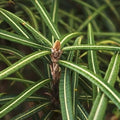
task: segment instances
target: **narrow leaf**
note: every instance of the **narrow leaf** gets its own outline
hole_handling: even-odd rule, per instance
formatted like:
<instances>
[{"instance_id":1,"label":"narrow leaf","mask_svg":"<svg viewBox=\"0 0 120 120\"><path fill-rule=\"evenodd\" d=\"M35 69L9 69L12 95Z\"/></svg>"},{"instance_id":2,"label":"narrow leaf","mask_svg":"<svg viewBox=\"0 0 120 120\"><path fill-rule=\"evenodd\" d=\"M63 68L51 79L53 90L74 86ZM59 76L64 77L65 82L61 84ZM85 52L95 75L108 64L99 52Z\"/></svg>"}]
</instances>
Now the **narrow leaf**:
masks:
<instances>
[{"instance_id":1,"label":"narrow leaf","mask_svg":"<svg viewBox=\"0 0 120 120\"><path fill-rule=\"evenodd\" d=\"M37 51L24 57L15 63L13 64L9 67L1 71L0 72L0 80L1 80L11 74L15 72L16 71L29 63L30 63L36 59L37 59L48 54L50 54L50 52L49 51L45 51L39 52L41 51Z\"/></svg>"},{"instance_id":2,"label":"narrow leaf","mask_svg":"<svg viewBox=\"0 0 120 120\"><path fill-rule=\"evenodd\" d=\"M14 18L9 17L7 14L2 11L0 11L0 17L1 15L3 19L9 24L10 24L10 25L15 31L16 32L19 34L24 36L29 39L29 37L26 33L24 28L24 31L21 27L21 25L16 21L12 19Z\"/></svg>"},{"instance_id":3,"label":"narrow leaf","mask_svg":"<svg viewBox=\"0 0 120 120\"><path fill-rule=\"evenodd\" d=\"M64 66L71 69L72 70L76 71L77 72L86 78L101 89L113 102L120 110L120 94L112 87L99 76L95 74L87 69L82 67L83 66L78 66L78 65L73 63L61 60L60 59L59 63Z\"/></svg>"},{"instance_id":4,"label":"narrow leaf","mask_svg":"<svg viewBox=\"0 0 120 120\"><path fill-rule=\"evenodd\" d=\"M100 45L83 45L83 44L80 46L71 46L65 47L62 49L63 51L72 50L102 50L115 51L120 51L120 47L113 46L109 46L105 45L107 46L103 45L102 46Z\"/></svg>"},{"instance_id":5,"label":"narrow leaf","mask_svg":"<svg viewBox=\"0 0 120 120\"><path fill-rule=\"evenodd\" d=\"M70 85L71 87L70 83L69 72L67 68L66 68L64 72L64 74L62 74L62 76L60 80L59 90L60 102L62 115L62 119L65 120L73 120L72 107L72 103L71 92Z\"/></svg>"},{"instance_id":6,"label":"narrow leaf","mask_svg":"<svg viewBox=\"0 0 120 120\"><path fill-rule=\"evenodd\" d=\"M16 34L12 33L0 29L0 38L4 39L9 40L9 41L16 42L16 43L23 44L23 45L26 45L31 47L34 47L34 48L48 48L48 47L46 47L42 45L39 45L39 44L35 43L34 42L30 41L26 38ZM50 48L49 48L50 49Z\"/></svg>"},{"instance_id":7,"label":"narrow leaf","mask_svg":"<svg viewBox=\"0 0 120 120\"><path fill-rule=\"evenodd\" d=\"M100 95L99 99L96 99L95 102L96 103L98 104L94 104L89 117L90 120L96 120L96 118L99 120L103 119L105 112L105 111L107 107L108 99L107 97L104 93L101 95L98 94L99 97ZM115 81L118 75L120 62L120 57L119 52L116 54L114 54L111 60L106 73L105 76L104 80L105 79L111 86L114 86Z\"/></svg>"},{"instance_id":8,"label":"narrow leaf","mask_svg":"<svg viewBox=\"0 0 120 120\"><path fill-rule=\"evenodd\" d=\"M73 32L75 33L71 33L64 36L60 39L61 43L61 48L64 47L65 44L71 39L77 36L81 35L81 33L79 32Z\"/></svg>"},{"instance_id":9,"label":"narrow leaf","mask_svg":"<svg viewBox=\"0 0 120 120\"><path fill-rule=\"evenodd\" d=\"M88 50L88 63L89 69L95 73L95 74L99 74L100 72L99 73L99 68L97 60L97 55L96 51L90 50ZM88 44L91 45L95 45L94 37L91 24L89 22L88 27ZM93 103L97 95L97 92L99 92L99 90L94 84L93 87Z\"/></svg>"},{"instance_id":10,"label":"narrow leaf","mask_svg":"<svg viewBox=\"0 0 120 120\"><path fill-rule=\"evenodd\" d=\"M50 30L52 32L56 39L60 39L60 32L59 34L58 30L54 24L50 16L44 6L43 6L41 1L39 0L31 0L32 2L35 6L38 11L44 20L45 24L46 23Z\"/></svg>"},{"instance_id":11,"label":"narrow leaf","mask_svg":"<svg viewBox=\"0 0 120 120\"><path fill-rule=\"evenodd\" d=\"M46 44L51 47L52 45L50 41L37 31L31 26L26 22L20 18L18 17L14 14L4 9L0 8L0 13L3 12L9 16L10 17L14 18L16 20L25 27L29 30L36 39L38 42Z\"/></svg>"},{"instance_id":12,"label":"narrow leaf","mask_svg":"<svg viewBox=\"0 0 120 120\"><path fill-rule=\"evenodd\" d=\"M31 95L40 88L51 80L47 79L42 81L41 80L31 86L24 91L12 100L7 103L0 108L0 118L1 118L16 107L17 106L20 104Z\"/></svg>"},{"instance_id":13,"label":"narrow leaf","mask_svg":"<svg viewBox=\"0 0 120 120\"><path fill-rule=\"evenodd\" d=\"M27 111L18 115L11 119L12 120L18 120L25 119L33 115L43 109L51 103L49 102L45 103L44 103L31 108Z\"/></svg>"}]
</instances>

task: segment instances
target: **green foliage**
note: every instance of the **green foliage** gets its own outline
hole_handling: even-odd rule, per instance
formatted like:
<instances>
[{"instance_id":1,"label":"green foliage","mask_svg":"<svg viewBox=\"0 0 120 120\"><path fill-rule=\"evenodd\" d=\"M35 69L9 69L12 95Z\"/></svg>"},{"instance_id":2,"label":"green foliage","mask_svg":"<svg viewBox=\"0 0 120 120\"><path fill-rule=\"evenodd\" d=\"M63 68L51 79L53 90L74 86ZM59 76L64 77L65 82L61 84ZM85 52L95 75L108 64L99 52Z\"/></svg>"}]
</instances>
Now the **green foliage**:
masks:
<instances>
[{"instance_id":1,"label":"green foliage","mask_svg":"<svg viewBox=\"0 0 120 120\"><path fill-rule=\"evenodd\" d=\"M31 118L35 120L81 120L101 120L106 118L108 114L114 114L112 117L119 119L120 111L120 92L119 94L120 86L119 70L120 62L120 39L119 41L120 33L117 31L120 31L119 25L120 18L118 5L120 5L119 1L102 0L102 1L93 0L89 1L89 0L84 1L80 0L67 1L53 0L41 1L43 0L30 0L22 1L18 0L14 1L10 0L0 1L0 69L1 67L0 76L0 81L3 88L0 94L0 119L5 119L8 114L11 120L18 120ZM56 85L52 84L52 78L49 66L51 63L50 56L52 47L56 40L59 40L61 45L62 55L58 63L60 66L61 72L60 79ZM4 81L7 84L3 84ZM14 115L14 111L16 111Z\"/></svg>"}]
</instances>

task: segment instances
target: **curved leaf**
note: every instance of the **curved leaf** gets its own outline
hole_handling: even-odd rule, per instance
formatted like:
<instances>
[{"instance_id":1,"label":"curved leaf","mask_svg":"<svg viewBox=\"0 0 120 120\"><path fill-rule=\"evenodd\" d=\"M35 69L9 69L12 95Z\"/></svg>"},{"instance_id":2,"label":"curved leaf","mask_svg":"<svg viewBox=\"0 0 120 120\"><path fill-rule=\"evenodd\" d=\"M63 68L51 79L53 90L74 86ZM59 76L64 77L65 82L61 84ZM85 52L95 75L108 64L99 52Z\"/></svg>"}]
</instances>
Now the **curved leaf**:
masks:
<instances>
[{"instance_id":1,"label":"curved leaf","mask_svg":"<svg viewBox=\"0 0 120 120\"><path fill-rule=\"evenodd\" d=\"M97 9L93 14L84 21L78 29L78 31L79 31L83 30L84 26L85 28L87 24L99 14L99 12L103 11L107 6L108 5L103 5L98 8Z\"/></svg>"},{"instance_id":2,"label":"curved leaf","mask_svg":"<svg viewBox=\"0 0 120 120\"><path fill-rule=\"evenodd\" d=\"M0 8L0 13L3 12L16 20L30 31L31 31L32 35L35 37L38 42L43 43L49 46L50 48L52 46L51 42L41 34L37 31L31 26L26 22L20 18L18 17L14 14L4 9Z\"/></svg>"},{"instance_id":3,"label":"curved leaf","mask_svg":"<svg viewBox=\"0 0 120 120\"><path fill-rule=\"evenodd\" d=\"M32 2L35 6L40 14L44 20L45 24L46 23L50 30L56 38L56 39L60 39L60 32L59 34L58 30L54 24L50 16L43 5L42 6L42 2L39 0L31 0Z\"/></svg>"},{"instance_id":4,"label":"curved leaf","mask_svg":"<svg viewBox=\"0 0 120 120\"><path fill-rule=\"evenodd\" d=\"M0 98L0 103L1 105L6 103L11 100L13 100L16 96L11 95L13 96L5 95L1 97ZM37 96L31 96L27 98L26 101L48 101L48 99L43 97Z\"/></svg>"},{"instance_id":5,"label":"curved leaf","mask_svg":"<svg viewBox=\"0 0 120 120\"><path fill-rule=\"evenodd\" d=\"M42 81L41 80L34 84L29 87L24 91L12 100L7 103L0 108L0 118L1 118L16 107L17 106L20 104L31 95L40 88L51 80L47 79Z\"/></svg>"},{"instance_id":6,"label":"curved leaf","mask_svg":"<svg viewBox=\"0 0 120 120\"><path fill-rule=\"evenodd\" d=\"M24 57L15 63L13 64L9 67L1 71L0 72L0 80L1 80L5 77L6 77L11 74L15 72L16 71L29 63L30 63L36 59L46 55L51 53L48 51L41 51L43 52L39 51L37 51Z\"/></svg>"},{"instance_id":7,"label":"curved leaf","mask_svg":"<svg viewBox=\"0 0 120 120\"><path fill-rule=\"evenodd\" d=\"M105 111L107 107L108 99L107 97L104 93L102 94L99 93L98 96L100 96L99 99L96 99L94 105L93 103L93 107L90 114L89 119L92 120L96 120L96 118L99 118L99 120L103 119L105 112ZM106 73L105 76L104 80L105 79L111 86L114 86L115 81L118 75L120 62L120 57L119 52L116 54L114 54L111 60Z\"/></svg>"},{"instance_id":8,"label":"curved leaf","mask_svg":"<svg viewBox=\"0 0 120 120\"><path fill-rule=\"evenodd\" d=\"M5 52L10 53L11 53L16 56L17 56L17 59L21 58L25 56L23 53L18 50L8 46L4 46L0 45L0 51L7 53ZM38 75L42 78L43 78L43 75L41 74L41 70L39 69L38 68L33 62L31 63L30 64L30 65Z\"/></svg>"},{"instance_id":9,"label":"curved leaf","mask_svg":"<svg viewBox=\"0 0 120 120\"><path fill-rule=\"evenodd\" d=\"M29 36L26 34L25 29L22 28L20 24L18 24L18 22L14 20L12 20L14 19L10 17L2 11L0 11L0 14L5 21L9 24L10 24L10 25L15 31L16 32L21 35L22 35L27 38L29 39Z\"/></svg>"},{"instance_id":10,"label":"curved leaf","mask_svg":"<svg viewBox=\"0 0 120 120\"><path fill-rule=\"evenodd\" d=\"M82 34L83 33L77 32L73 32L75 33L71 33L64 36L60 39L61 43L61 48L71 39Z\"/></svg>"},{"instance_id":11,"label":"curved leaf","mask_svg":"<svg viewBox=\"0 0 120 120\"><path fill-rule=\"evenodd\" d=\"M40 45L31 41L27 40L27 38L21 36L10 32L5 31L0 29L0 38L1 38L14 42L25 45L36 48L40 48L38 49L43 48L47 49L45 48L49 49L51 49L42 45Z\"/></svg>"},{"instance_id":12,"label":"curved leaf","mask_svg":"<svg viewBox=\"0 0 120 120\"><path fill-rule=\"evenodd\" d=\"M86 78L101 89L114 103L120 110L120 94L112 87L99 76L90 71L89 70L77 65L78 64L76 64L69 62L61 60L60 59L59 63L64 66L73 70L77 72Z\"/></svg>"},{"instance_id":13,"label":"curved leaf","mask_svg":"<svg viewBox=\"0 0 120 120\"><path fill-rule=\"evenodd\" d=\"M29 7L30 6L27 6L21 3L17 3L17 5L21 7L25 12L28 16L30 20L30 22L35 29L38 30L39 30L39 26L37 21L34 15L34 14Z\"/></svg>"},{"instance_id":14,"label":"curved leaf","mask_svg":"<svg viewBox=\"0 0 120 120\"><path fill-rule=\"evenodd\" d=\"M43 109L51 103L49 102L45 103L44 103L31 108L27 111L18 115L11 119L12 120L18 120L25 119L33 115L38 112L42 109Z\"/></svg>"},{"instance_id":15,"label":"curved leaf","mask_svg":"<svg viewBox=\"0 0 120 120\"><path fill-rule=\"evenodd\" d=\"M81 117L81 120L88 120L88 114L84 108L79 102L77 105L77 110L79 115L78 115L80 119Z\"/></svg>"}]
</instances>

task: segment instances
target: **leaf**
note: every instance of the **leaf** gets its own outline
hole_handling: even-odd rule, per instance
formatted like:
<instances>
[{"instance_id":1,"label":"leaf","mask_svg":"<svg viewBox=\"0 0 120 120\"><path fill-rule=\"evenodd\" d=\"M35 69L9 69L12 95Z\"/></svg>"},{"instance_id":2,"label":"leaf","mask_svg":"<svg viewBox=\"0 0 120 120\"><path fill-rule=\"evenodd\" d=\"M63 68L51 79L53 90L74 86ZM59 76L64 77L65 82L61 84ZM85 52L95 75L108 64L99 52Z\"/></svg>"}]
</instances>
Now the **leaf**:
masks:
<instances>
[{"instance_id":1,"label":"leaf","mask_svg":"<svg viewBox=\"0 0 120 120\"><path fill-rule=\"evenodd\" d=\"M1 97L0 95L0 103L1 105L6 103L11 100L12 100L17 96L9 95L5 95ZM48 101L48 99L43 97L37 96L31 96L27 98L26 101Z\"/></svg>"},{"instance_id":2,"label":"leaf","mask_svg":"<svg viewBox=\"0 0 120 120\"><path fill-rule=\"evenodd\" d=\"M12 110L17 106L20 104L31 95L40 88L51 80L47 79L42 81L41 80L37 82L29 87L24 91L12 100L7 103L0 108L0 118L1 118L6 115L6 114Z\"/></svg>"},{"instance_id":3,"label":"leaf","mask_svg":"<svg viewBox=\"0 0 120 120\"><path fill-rule=\"evenodd\" d=\"M88 120L88 114L84 108L79 102L77 105L77 109L78 113L77 111L79 118L81 118L81 120Z\"/></svg>"},{"instance_id":4,"label":"leaf","mask_svg":"<svg viewBox=\"0 0 120 120\"><path fill-rule=\"evenodd\" d=\"M15 63L13 64L9 67L1 71L0 72L0 80L1 80L11 74L15 72L16 71L29 63L30 63L36 59L46 55L51 53L48 51L41 51L43 52L39 51L37 51L24 57Z\"/></svg>"},{"instance_id":5,"label":"leaf","mask_svg":"<svg viewBox=\"0 0 120 120\"><path fill-rule=\"evenodd\" d=\"M71 87L70 83L69 72L67 68L66 68L64 72L61 76L62 76L60 80L59 90L60 102L62 115L62 119L65 120L73 120L72 107L72 101L71 92L70 85Z\"/></svg>"},{"instance_id":6,"label":"leaf","mask_svg":"<svg viewBox=\"0 0 120 120\"><path fill-rule=\"evenodd\" d=\"M65 35L60 39L61 43L61 48L64 47L65 44L71 39L77 36L81 35L81 33L79 32L75 32L73 33L72 33Z\"/></svg>"},{"instance_id":7,"label":"leaf","mask_svg":"<svg viewBox=\"0 0 120 120\"><path fill-rule=\"evenodd\" d=\"M28 16L30 20L31 25L37 30L39 31L39 26L34 14L29 7L28 5L28 7L25 5L21 3L17 3L18 6L24 10L22 11L26 11L25 12Z\"/></svg>"},{"instance_id":8,"label":"leaf","mask_svg":"<svg viewBox=\"0 0 120 120\"><path fill-rule=\"evenodd\" d=\"M30 31L31 33L36 39L39 43L43 43L48 46L51 47L52 45L50 41L37 31L31 26L26 22L20 18L18 17L14 14L8 11L1 8L0 9L0 13L3 12L4 12L4 14L8 15L10 17L14 18L16 20Z\"/></svg>"},{"instance_id":9,"label":"leaf","mask_svg":"<svg viewBox=\"0 0 120 120\"><path fill-rule=\"evenodd\" d=\"M90 113L89 118L91 120L96 120L96 118L99 118L99 120L103 119L105 112L105 111L107 107L108 102L108 98L103 92L102 94L100 93L98 94L99 98L100 99L96 99L94 105L93 103L93 107ZM118 75L120 62L120 57L119 52L116 54L114 54L111 60L106 73L104 79L112 86L114 86L114 84Z\"/></svg>"},{"instance_id":10,"label":"leaf","mask_svg":"<svg viewBox=\"0 0 120 120\"><path fill-rule=\"evenodd\" d=\"M25 45L36 48L44 48L47 49L45 48L51 49L42 45L40 45L31 41L30 41L26 38L16 34L2 30L0 28L0 38L8 40L14 42L24 45Z\"/></svg>"},{"instance_id":11,"label":"leaf","mask_svg":"<svg viewBox=\"0 0 120 120\"><path fill-rule=\"evenodd\" d=\"M106 24L105 24L110 30L114 32L115 31L116 31L115 25L113 23L111 19L109 19L109 17L105 14L103 13L105 12L98 11L98 12L101 16L102 17L103 17ZM75 2L79 3L85 7L86 7L92 10L96 11L98 9L94 7L86 2L79 0L75 0Z\"/></svg>"},{"instance_id":12,"label":"leaf","mask_svg":"<svg viewBox=\"0 0 120 120\"><path fill-rule=\"evenodd\" d=\"M29 36L27 34L25 29L19 24L17 20L15 20L7 15L7 14L2 11L0 11L0 17L1 15L3 20L4 19L15 31L16 32L20 35L22 35L28 39L29 39Z\"/></svg>"},{"instance_id":13,"label":"leaf","mask_svg":"<svg viewBox=\"0 0 120 120\"><path fill-rule=\"evenodd\" d=\"M79 46L71 46L65 47L62 49L63 51L74 50L102 50L115 51L120 51L120 47L113 46L109 46L105 45L107 46L103 45L102 46L100 45L84 45L86 44Z\"/></svg>"},{"instance_id":14,"label":"leaf","mask_svg":"<svg viewBox=\"0 0 120 120\"><path fill-rule=\"evenodd\" d=\"M97 61L97 55L96 51L90 50L88 50L88 63L89 69L95 73L96 74L100 74L99 70L98 61L97 63L98 59ZM95 45L94 36L92 29L92 27L90 23L88 25L88 44L91 45ZM97 88L94 84L93 87L93 103L96 97L98 92L99 92L99 88Z\"/></svg>"},{"instance_id":15,"label":"leaf","mask_svg":"<svg viewBox=\"0 0 120 120\"><path fill-rule=\"evenodd\" d=\"M3 79L5 80L18 81L22 83L24 83L33 84L34 82L30 80L27 80L23 78L24 79L19 78L7 77Z\"/></svg>"},{"instance_id":16,"label":"leaf","mask_svg":"<svg viewBox=\"0 0 120 120\"><path fill-rule=\"evenodd\" d=\"M51 13L51 17L54 24L57 26L58 16L58 0L53 0L55 1L52 1ZM54 44L54 39L55 39L53 35L51 36L52 40L52 44Z\"/></svg>"},{"instance_id":17,"label":"leaf","mask_svg":"<svg viewBox=\"0 0 120 120\"><path fill-rule=\"evenodd\" d=\"M55 37L55 38L59 40L60 38L60 34L57 28L54 24L50 16L43 5L42 6L42 2L39 0L31 0L34 5L40 14L41 16L44 20L44 21L49 28L49 29Z\"/></svg>"},{"instance_id":18,"label":"leaf","mask_svg":"<svg viewBox=\"0 0 120 120\"><path fill-rule=\"evenodd\" d=\"M113 102L120 110L120 94L112 87L99 76L95 74L87 69L82 67L83 66L78 66L78 65L73 63L61 60L59 60L59 63L64 66L71 69L72 70L76 71L77 72L86 78L91 82L100 88Z\"/></svg>"},{"instance_id":19,"label":"leaf","mask_svg":"<svg viewBox=\"0 0 120 120\"><path fill-rule=\"evenodd\" d=\"M33 115L43 109L50 104L50 102L46 102L46 103L41 104L31 108L27 111L23 113L19 114L10 120L18 120L25 119Z\"/></svg>"},{"instance_id":20,"label":"leaf","mask_svg":"<svg viewBox=\"0 0 120 120\"><path fill-rule=\"evenodd\" d=\"M4 46L0 45L0 51L2 52L9 53L7 54L11 53L17 57L17 59L21 58L25 56L23 53L18 50L8 46ZM29 64L31 65L30 66L33 68L34 72L36 72L43 80L43 75L40 73L42 73L40 69L38 69L38 68L33 62Z\"/></svg>"},{"instance_id":21,"label":"leaf","mask_svg":"<svg viewBox=\"0 0 120 120\"><path fill-rule=\"evenodd\" d=\"M98 8L97 9L94 13L83 22L80 26L77 31L82 31L85 26L86 28L86 25L96 17L99 13L100 12L104 10L107 6L108 5L103 5Z\"/></svg>"}]
</instances>

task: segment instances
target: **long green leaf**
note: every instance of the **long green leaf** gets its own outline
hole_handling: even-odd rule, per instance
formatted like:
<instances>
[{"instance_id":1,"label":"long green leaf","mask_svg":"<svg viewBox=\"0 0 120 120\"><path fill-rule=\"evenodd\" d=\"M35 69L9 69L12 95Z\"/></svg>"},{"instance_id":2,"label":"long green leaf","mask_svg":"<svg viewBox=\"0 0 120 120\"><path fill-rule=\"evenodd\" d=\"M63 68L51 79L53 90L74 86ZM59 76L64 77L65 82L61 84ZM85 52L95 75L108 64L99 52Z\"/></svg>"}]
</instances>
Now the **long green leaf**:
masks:
<instances>
[{"instance_id":1,"label":"long green leaf","mask_svg":"<svg viewBox=\"0 0 120 120\"><path fill-rule=\"evenodd\" d=\"M78 113L77 111L79 118L81 118L81 120L88 120L88 114L84 108L79 102L77 105L77 109Z\"/></svg>"},{"instance_id":2,"label":"long green leaf","mask_svg":"<svg viewBox=\"0 0 120 120\"><path fill-rule=\"evenodd\" d=\"M105 112L105 111L107 107L108 99L107 97L104 93L101 95L98 94L99 97L100 95L99 99L96 99L90 114L89 119L92 120L97 120L95 119L99 120L103 119ZM119 52L116 54L114 54L111 60L106 73L105 76L104 80L105 79L111 86L114 86L115 81L118 75L120 62L120 57ZM95 104L96 103L98 104Z\"/></svg>"},{"instance_id":3,"label":"long green leaf","mask_svg":"<svg viewBox=\"0 0 120 120\"><path fill-rule=\"evenodd\" d=\"M13 65L12 64L0 51L0 58L9 66ZM23 77L21 73L17 71L15 74L16 74L16 76L22 79L23 79Z\"/></svg>"},{"instance_id":4,"label":"long green leaf","mask_svg":"<svg viewBox=\"0 0 120 120\"><path fill-rule=\"evenodd\" d=\"M30 6L27 6L21 3L17 3L17 5L21 7L25 12L28 16L30 20L31 25L37 30L39 30L39 26L34 14L29 7Z\"/></svg>"},{"instance_id":5,"label":"long green leaf","mask_svg":"<svg viewBox=\"0 0 120 120\"><path fill-rule=\"evenodd\" d=\"M7 54L11 53L17 57L17 59L21 58L25 56L23 53L18 50L8 46L1 46L0 44L0 51L2 52L9 53ZM37 74L42 78L43 78L43 75L40 73L42 73L40 69L38 69L38 68L34 63L30 63L30 65Z\"/></svg>"},{"instance_id":6,"label":"long green leaf","mask_svg":"<svg viewBox=\"0 0 120 120\"><path fill-rule=\"evenodd\" d=\"M81 35L81 33L79 32L73 32L75 33L71 33L64 36L60 39L61 43L61 48L71 39L77 36Z\"/></svg>"},{"instance_id":7,"label":"long green leaf","mask_svg":"<svg viewBox=\"0 0 120 120\"><path fill-rule=\"evenodd\" d=\"M17 96L2 95L4 96L0 97L0 103L1 105L6 103L11 100L12 100ZM27 98L26 101L48 101L48 99L44 97L36 96L31 96Z\"/></svg>"},{"instance_id":8,"label":"long green leaf","mask_svg":"<svg viewBox=\"0 0 120 120\"><path fill-rule=\"evenodd\" d=\"M86 78L101 89L113 102L120 110L120 94L112 87L99 76L88 70L89 69L83 68L83 67L73 63L61 60L60 59L59 63L64 66L71 69L72 70L73 70L77 72Z\"/></svg>"},{"instance_id":9,"label":"long green leaf","mask_svg":"<svg viewBox=\"0 0 120 120\"><path fill-rule=\"evenodd\" d=\"M18 115L11 119L12 120L18 120L25 119L33 115L43 109L51 103L49 102L45 103L44 103L31 108L27 111Z\"/></svg>"},{"instance_id":10,"label":"long green leaf","mask_svg":"<svg viewBox=\"0 0 120 120\"><path fill-rule=\"evenodd\" d=\"M57 20L58 16L58 4L59 0L55 0L52 2L52 6L51 10L52 8L51 13L51 17L53 22L57 27L57 22L58 18ZM52 44L54 44L54 39L55 39L53 35L52 36Z\"/></svg>"},{"instance_id":11,"label":"long green leaf","mask_svg":"<svg viewBox=\"0 0 120 120\"><path fill-rule=\"evenodd\" d=\"M105 24L111 31L115 32L113 31L116 31L115 25L113 23L111 19L109 19L109 17L105 14L102 12L98 11L98 12L101 16L102 17L105 19L103 20L107 23ZM78 3L79 3L84 6L91 9L92 10L96 11L98 9L94 7L86 2L85 2L81 0L74 0Z\"/></svg>"},{"instance_id":12,"label":"long green leaf","mask_svg":"<svg viewBox=\"0 0 120 120\"><path fill-rule=\"evenodd\" d=\"M12 100L7 103L0 108L0 118L1 118L16 107L17 106L20 104L31 95L40 88L51 80L47 79L42 81L41 80L36 83L32 85L20 94Z\"/></svg>"},{"instance_id":13,"label":"long green leaf","mask_svg":"<svg viewBox=\"0 0 120 120\"><path fill-rule=\"evenodd\" d=\"M21 36L16 34L5 31L0 29L0 38L1 38L14 42L18 43L32 47L42 49L40 48L44 48L47 49L45 48L51 49L42 45L40 45L31 41L27 40L27 38Z\"/></svg>"},{"instance_id":14,"label":"long green leaf","mask_svg":"<svg viewBox=\"0 0 120 120\"><path fill-rule=\"evenodd\" d=\"M99 70L97 59L97 55L96 51L90 50L88 50L88 61L89 69L95 73L95 74L99 74L100 73ZM88 44L91 45L95 45L94 37L91 24L89 22L88 27ZM97 95L97 92L99 92L99 88L98 90L94 84L93 87L93 103Z\"/></svg>"},{"instance_id":15,"label":"long green leaf","mask_svg":"<svg viewBox=\"0 0 120 120\"><path fill-rule=\"evenodd\" d=\"M14 20L12 19L14 18L9 17L7 14L2 11L0 11L0 17L1 15L3 19L9 24L10 24L10 25L15 31L16 32L19 34L24 36L29 39L29 36L26 34L25 29L23 30L20 25L19 23L18 25L18 22Z\"/></svg>"},{"instance_id":16,"label":"long green leaf","mask_svg":"<svg viewBox=\"0 0 120 120\"><path fill-rule=\"evenodd\" d=\"M19 78L7 77L5 78L4 79L4 80L17 81L22 82L20 83L24 83L33 84L34 82L30 80L23 79Z\"/></svg>"},{"instance_id":17,"label":"long green leaf","mask_svg":"<svg viewBox=\"0 0 120 120\"><path fill-rule=\"evenodd\" d=\"M62 74L62 76L60 80L59 90L60 102L61 106L62 118L64 120L73 120L72 107L72 103L71 92L70 85L71 87L70 82L69 73L67 67L63 73L65 74Z\"/></svg>"},{"instance_id":18,"label":"long green leaf","mask_svg":"<svg viewBox=\"0 0 120 120\"><path fill-rule=\"evenodd\" d=\"M3 12L9 16L10 17L14 18L16 20L25 27L29 30L36 39L38 42L43 43L48 46L51 47L52 45L50 41L37 31L31 26L26 22L20 18L18 17L14 14L8 11L1 8L0 9L0 13Z\"/></svg>"},{"instance_id":19,"label":"long green leaf","mask_svg":"<svg viewBox=\"0 0 120 120\"><path fill-rule=\"evenodd\" d=\"M60 39L60 34L57 28L54 24L50 16L44 6L43 6L41 1L39 0L31 0L32 2L35 6L38 11L44 20L45 24L46 23L50 30L52 32L56 39Z\"/></svg>"},{"instance_id":20,"label":"long green leaf","mask_svg":"<svg viewBox=\"0 0 120 120\"><path fill-rule=\"evenodd\" d=\"M1 71L0 72L0 80L1 80L11 74L15 72L16 71L29 63L30 63L36 59L37 59L48 54L50 54L50 52L48 51L41 51L43 52L39 51L37 51L24 57L15 63L13 64L9 67Z\"/></svg>"},{"instance_id":21,"label":"long green leaf","mask_svg":"<svg viewBox=\"0 0 120 120\"><path fill-rule=\"evenodd\" d=\"M78 31L80 31L85 27L86 27L87 24L98 15L98 13L104 10L107 6L108 5L103 5L99 7L91 16L92 17L88 17L81 25L78 29Z\"/></svg>"},{"instance_id":22,"label":"long green leaf","mask_svg":"<svg viewBox=\"0 0 120 120\"><path fill-rule=\"evenodd\" d=\"M65 47L62 49L63 51L72 50L102 50L115 51L120 51L120 47L113 46L109 46L105 45L107 46L103 45L102 46L100 45L87 45L83 44L85 45L82 44L81 46L71 46Z\"/></svg>"}]
</instances>

